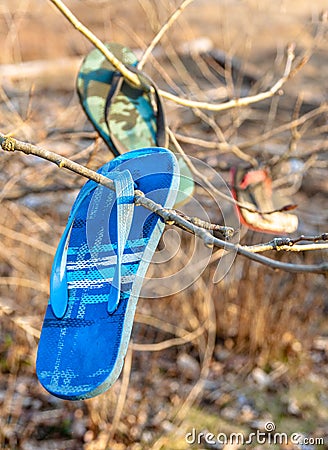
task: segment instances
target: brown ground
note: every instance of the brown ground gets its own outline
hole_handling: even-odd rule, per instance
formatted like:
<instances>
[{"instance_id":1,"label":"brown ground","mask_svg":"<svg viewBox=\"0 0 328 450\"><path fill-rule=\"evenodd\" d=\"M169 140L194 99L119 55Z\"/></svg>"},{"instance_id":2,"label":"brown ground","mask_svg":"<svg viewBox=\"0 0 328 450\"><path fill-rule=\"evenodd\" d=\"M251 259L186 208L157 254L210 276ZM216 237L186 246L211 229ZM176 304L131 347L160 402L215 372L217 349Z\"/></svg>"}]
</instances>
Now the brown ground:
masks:
<instances>
[{"instance_id":1,"label":"brown ground","mask_svg":"<svg viewBox=\"0 0 328 450\"><path fill-rule=\"evenodd\" d=\"M65 402L48 395L38 384L35 374L35 357L38 337L47 300L51 262L70 207L83 180L38 160L17 154L1 154L0 281L0 448L45 449L188 449L184 435L194 427L199 431L248 433L273 420L279 432L300 432L315 438L328 437L328 412L327 379L328 367L327 282L323 275L295 275L272 271L238 258L227 277L219 284L212 284L215 265L211 263L193 286L172 296L157 300L140 299L130 348L131 366L126 365L124 374L109 392L86 402ZM209 101L222 101L235 95L248 95L250 87L239 74L235 80L233 93L227 70L228 87L207 70L202 74L189 56L185 61L189 72L180 63L181 52L186 52L187 44L201 38L209 38L214 47L242 60L242 70L260 79L252 89L262 91L273 85L283 72L285 46L291 42L296 42L296 56L312 54L310 61L284 87L285 95L242 109L201 117L167 102L168 121L176 132L214 142L218 139L211 126L213 118L221 128L227 141L244 145L244 151L264 162L291 151L295 161L309 164L297 187L290 183L300 222L298 233L317 234L327 231L327 116L322 113L312 117L303 116L327 101L327 29L317 39L320 13L327 3L320 0L241 1L195 0L184 12L155 53L158 62L186 94ZM77 66L92 46L55 9L49 0L3 0L0 4L0 131L44 146L95 169L109 158L107 150L95 136L80 107L74 88ZM79 0L66 3L101 39L121 42L136 49L144 49L178 2L144 0ZM217 150L186 144L185 150L216 168L225 179L229 179L227 169L239 159L229 153L220 155ZM193 240L184 234L179 253L165 270L170 273L183 266ZM290 262L307 263L324 261L328 256L322 251L315 254L270 255ZM159 71L156 62L151 61L145 68L163 88L175 90L173 83ZM304 123L273 134L262 142L246 143L298 117L304 117ZM217 220L218 211L200 188L196 194L213 220ZM269 240L270 236L247 232L243 242L252 243ZM192 448L223 448L203 443ZM275 448L304 448L290 443ZM229 207L222 203L229 224ZM258 444L257 449L273 448L266 444ZM296 101L299 95L304 99L302 105ZM129 376L127 391L123 381Z\"/></svg>"}]
</instances>

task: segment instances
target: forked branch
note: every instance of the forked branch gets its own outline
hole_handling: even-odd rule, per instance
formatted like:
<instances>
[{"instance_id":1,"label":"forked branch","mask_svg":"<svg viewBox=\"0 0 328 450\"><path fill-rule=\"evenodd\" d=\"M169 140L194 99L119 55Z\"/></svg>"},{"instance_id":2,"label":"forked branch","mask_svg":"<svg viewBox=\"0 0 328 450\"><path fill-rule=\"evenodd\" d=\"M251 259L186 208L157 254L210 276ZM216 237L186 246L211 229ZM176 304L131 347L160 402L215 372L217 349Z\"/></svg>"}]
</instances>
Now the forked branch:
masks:
<instances>
[{"instance_id":1,"label":"forked branch","mask_svg":"<svg viewBox=\"0 0 328 450\"><path fill-rule=\"evenodd\" d=\"M283 76L268 90L255 95L241 98L237 98L220 104L207 102L195 101L177 96L159 88L158 93L164 98L186 107L193 108L197 108L210 111L224 111L232 108L245 106L265 100L272 97L278 93L279 94L283 86L288 80L298 70L297 66L292 72L292 63L294 58L293 45L288 47L286 64ZM107 59L125 78L134 85L140 87L141 85L138 76L130 70L115 57L99 38L96 37L86 26L82 24L62 0L50 0L63 15L68 19L70 23L88 39Z\"/></svg>"}]
</instances>

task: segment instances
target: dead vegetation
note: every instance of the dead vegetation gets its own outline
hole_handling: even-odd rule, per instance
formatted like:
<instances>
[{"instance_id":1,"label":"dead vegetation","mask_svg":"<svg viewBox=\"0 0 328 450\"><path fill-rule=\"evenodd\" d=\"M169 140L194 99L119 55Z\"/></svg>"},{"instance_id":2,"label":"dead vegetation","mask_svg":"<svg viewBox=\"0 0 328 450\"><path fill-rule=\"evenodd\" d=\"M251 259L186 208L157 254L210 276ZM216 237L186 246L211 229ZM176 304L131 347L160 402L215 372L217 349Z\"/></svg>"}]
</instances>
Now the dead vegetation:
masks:
<instances>
[{"instance_id":1,"label":"dead vegetation","mask_svg":"<svg viewBox=\"0 0 328 450\"><path fill-rule=\"evenodd\" d=\"M311 436L327 436L326 379L328 363L327 322L327 283L325 275L278 273L239 256L221 282L214 283L218 259L213 255L201 276L187 289L161 299L140 299L131 344L123 374L110 392L91 400L74 403L62 401L48 395L37 383L34 368L38 335L48 297L48 285L53 255L73 201L84 180L71 173L65 173L41 160L23 155L1 153L0 273L1 303L0 368L0 448L45 449L185 449L184 435L192 427L216 432L242 430L245 434L271 418L282 431L301 431ZM187 154L200 159L218 171L229 185L229 168L234 164L257 162L270 164L275 170L275 183L291 195L298 205L296 212L300 221L298 234L317 235L327 231L327 109L324 70L328 63L325 21L320 20L320 4L310 12L305 1L297 3L299 10L282 1L277 8L265 1L272 14L272 22L266 25L272 32L257 38L268 12L254 2L219 6L216 2L195 0L164 37L144 68L163 89L193 100L219 103L268 91L283 74L286 61L285 47L289 41L296 40L295 76L283 87L285 93L244 107L215 112L187 109L166 101L168 122ZM1 58L7 69L0 76L0 131L53 150L94 170L111 157L86 120L74 91L74 69L91 46L46 2L18 1L0 4L1 30L5 30L5 52ZM116 40L143 50L177 6L173 3L144 1L110 2L67 2L81 19L104 40ZM181 247L170 263L151 266L149 275L168 276L186 265L195 241L194 237L179 232ZM297 263L319 263L325 261L326 250L291 255L272 253L274 258ZM219 221L220 214L210 195L199 187L195 195L213 222ZM243 230L242 243L251 244L267 241L269 236ZM233 208L219 200L226 223L234 219ZM53 71L53 59L70 58L58 73ZM35 63L32 75L27 71L30 59L50 62ZM303 381L305 375L310 380L305 388ZM249 26L246 19L252 15L254 19ZM61 32L65 39L57 41Z\"/></svg>"}]
</instances>

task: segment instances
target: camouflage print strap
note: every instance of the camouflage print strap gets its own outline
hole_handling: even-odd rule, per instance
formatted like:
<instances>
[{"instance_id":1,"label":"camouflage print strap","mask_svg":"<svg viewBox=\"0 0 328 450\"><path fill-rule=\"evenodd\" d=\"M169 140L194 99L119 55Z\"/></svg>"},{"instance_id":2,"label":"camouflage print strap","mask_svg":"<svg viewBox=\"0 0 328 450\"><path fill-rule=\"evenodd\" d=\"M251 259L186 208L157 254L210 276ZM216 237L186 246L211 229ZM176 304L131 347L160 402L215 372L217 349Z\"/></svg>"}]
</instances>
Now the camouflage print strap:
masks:
<instances>
[{"instance_id":1,"label":"camouflage print strap","mask_svg":"<svg viewBox=\"0 0 328 450\"><path fill-rule=\"evenodd\" d=\"M168 145L168 136L166 130L166 123L163 104L160 94L159 94L157 86L153 80L146 74L133 66L128 67L132 72L136 73L139 79L144 90L149 94L152 86L154 91L154 95L156 106L156 142L157 146L166 148Z\"/></svg>"},{"instance_id":2,"label":"camouflage print strap","mask_svg":"<svg viewBox=\"0 0 328 450\"><path fill-rule=\"evenodd\" d=\"M163 104L156 85L150 77L133 66L129 65L128 67L130 71L136 73L140 81L142 89L140 90L145 92L149 94L152 87L154 91L154 97L156 105L156 146L167 148L168 144L168 136L166 130L166 124ZM115 97L121 90L123 83L126 82L120 72L116 71L113 75L111 87L106 100L105 107L105 116L108 129L110 130L109 112L113 101ZM112 132L110 135L112 142L116 149L120 154L127 152L127 150ZM133 86L136 89L140 89Z\"/></svg>"},{"instance_id":3,"label":"camouflage print strap","mask_svg":"<svg viewBox=\"0 0 328 450\"><path fill-rule=\"evenodd\" d=\"M124 80L120 72L116 71L113 74L111 88L108 94L105 105L105 114L104 114L107 126L109 131L110 131L110 121L108 120L110 107L113 100L120 91ZM117 153L120 154L126 153L128 151L120 141L120 140L116 138L115 134L110 132L110 137L112 143L115 148Z\"/></svg>"}]
</instances>

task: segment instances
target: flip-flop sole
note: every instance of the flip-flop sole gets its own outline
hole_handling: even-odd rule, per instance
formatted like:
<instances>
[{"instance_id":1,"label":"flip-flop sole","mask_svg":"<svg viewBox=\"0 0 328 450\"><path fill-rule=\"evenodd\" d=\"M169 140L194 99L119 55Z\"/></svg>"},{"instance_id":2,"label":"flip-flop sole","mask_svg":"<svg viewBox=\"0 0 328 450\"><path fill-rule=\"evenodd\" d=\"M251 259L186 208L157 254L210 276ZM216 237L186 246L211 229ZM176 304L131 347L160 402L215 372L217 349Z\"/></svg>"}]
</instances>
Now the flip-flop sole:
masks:
<instances>
[{"instance_id":1,"label":"flip-flop sole","mask_svg":"<svg viewBox=\"0 0 328 450\"><path fill-rule=\"evenodd\" d=\"M164 224L158 216L141 206L134 208L132 224L124 251L122 266L122 279L120 301L117 310L110 315L107 311L108 294L115 268L116 256L115 241L117 237L115 207L111 210L113 199L112 191L99 185L81 204L72 227L67 256L67 273L69 300L67 311L62 319L55 318L50 303L47 308L40 339L37 360L37 374L42 385L51 393L61 398L74 400L89 398L105 391L113 384L121 372L130 337L137 300L145 274L164 228ZM173 207L179 183L179 168L175 157L170 151L160 148L150 148L130 152L120 156L102 167L98 172L110 178L111 172L117 170L129 170L138 188L144 192L147 197L166 207ZM87 189L90 180L82 189Z\"/></svg>"},{"instance_id":2,"label":"flip-flop sole","mask_svg":"<svg viewBox=\"0 0 328 450\"><path fill-rule=\"evenodd\" d=\"M287 204L287 200L280 198L277 192L272 189L270 176L263 170L251 170L243 168L233 168L231 171L232 187L232 192L235 199L250 208L254 208L260 211L276 211L270 214L263 214L249 211L244 208L236 207L239 216L242 223L252 230L262 232L273 234L281 234L292 233L296 231L298 226L298 219L296 215L289 213L277 211L278 209Z\"/></svg>"},{"instance_id":3,"label":"flip-flop sole","mask_svg":"<svg viewBox=\"0 0 328 450\"><path fill-rule=\"evenodd\" d=\"M119 154L111 139L111 133L115 134L116 139L120 141L123 147L129 150L156 145L156 119L150 98L143 90L131 87L128 83L124 82L120 91L115 97L111 106L111 132L106 122L106 103L111 87L115 68L98 49L93 49L86 57L83 62L77 78L77 90L83 108L95 128L100 134L110 149L116 156ZM136 66L138 60L132 51L128 48L116 43L111 43L106 45L118 60L127 65Z\"/></svg>"}]
</instances>

